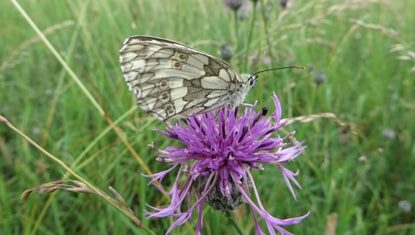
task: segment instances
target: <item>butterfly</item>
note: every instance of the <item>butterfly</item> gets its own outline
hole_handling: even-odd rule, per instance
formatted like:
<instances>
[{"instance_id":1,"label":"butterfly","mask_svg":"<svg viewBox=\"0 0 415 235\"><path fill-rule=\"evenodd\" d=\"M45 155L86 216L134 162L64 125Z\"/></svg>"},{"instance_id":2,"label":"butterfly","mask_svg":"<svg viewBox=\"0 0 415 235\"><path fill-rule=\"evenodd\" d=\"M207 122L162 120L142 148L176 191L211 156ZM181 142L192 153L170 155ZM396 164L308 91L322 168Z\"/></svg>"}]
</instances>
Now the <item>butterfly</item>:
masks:
<instances>
[{"instance_id":1,"label":"butterfly","mask_svg":"<svg viewBox=\"0 0 415 235\"><path fill-rule=\"evenodd\" d=\"M227 63L210 55L180 43L166 39L148 36L133 36L126 39L120 51L120 61L122 73L129 88L134 94L138 105L145 111L157 117L163 121L167 121L176 118L182 118L215 110L226 105L235 107L243 103L248 93L257 81L257 74L268 70L260 71L252 75L241 74Z\"/></svg>"}]
</instances>

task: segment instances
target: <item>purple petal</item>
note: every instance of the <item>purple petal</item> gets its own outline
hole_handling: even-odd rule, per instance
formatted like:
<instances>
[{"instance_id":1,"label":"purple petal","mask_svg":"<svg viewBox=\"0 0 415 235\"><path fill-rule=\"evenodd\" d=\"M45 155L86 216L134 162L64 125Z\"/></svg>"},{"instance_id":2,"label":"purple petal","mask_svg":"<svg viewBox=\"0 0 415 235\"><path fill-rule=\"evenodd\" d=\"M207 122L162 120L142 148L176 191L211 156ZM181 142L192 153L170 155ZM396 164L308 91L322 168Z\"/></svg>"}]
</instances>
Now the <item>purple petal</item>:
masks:
<instances>
[{"instance_id":1,"label":"purple petal","mask_svg":"<svg viewBox=\"0 0 415 235\"><path fill-rule=\"evenodd\" d=\"M282 114L282 110L280 102L276 94L274 92L273 94L273 98L275 109L275 111L272 116L275 122L276 123L278 124L280 122Z\"/></svg>"}]
</instances>

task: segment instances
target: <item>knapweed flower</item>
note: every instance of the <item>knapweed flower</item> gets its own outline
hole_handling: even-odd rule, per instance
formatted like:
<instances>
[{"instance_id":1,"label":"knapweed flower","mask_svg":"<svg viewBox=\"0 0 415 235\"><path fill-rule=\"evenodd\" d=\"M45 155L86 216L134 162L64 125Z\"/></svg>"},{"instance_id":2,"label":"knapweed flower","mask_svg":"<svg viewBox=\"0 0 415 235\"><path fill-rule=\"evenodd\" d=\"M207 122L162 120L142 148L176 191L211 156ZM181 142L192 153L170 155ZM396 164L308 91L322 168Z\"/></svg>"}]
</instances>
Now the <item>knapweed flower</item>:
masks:
<instances>
[{"instance_id":1,"label":"knapweed flower","mask_svg":"<svg viewBox=\"0 0 415 235\"><path fill-rule=\"evenodd\" d=\"M320 72L317 72L315 79L315 83L318 85L320 85L324 83L327 79L327 75L322 71L318 71Z\"/></svg>"},{"instance_id":2,"label":"knapweed flower","mask_svg":"<svg viewBox=\"0 0 415 235\"><path fill-rule=\"evenodd\" d=\"M238 19L242 21L248 19L251 11L251 5L248 1L244 1L242 4L242 5L239 11L238 12ZM254 5L255 7L255 4Z\"/></svg>"},{"instance_id":3,"label":"knapweed flower","mask_svg":"<svg viewBox=\"0 0 415 235\"><path fill-rule=\"evenodd\" d=\"M244 0L224 0L224 2L225 6L229 8L234 11L237 11L242 5Z\"/></svg>"},{"instance_id":4,"label":"knapweed flower","mask_svg":"<svg viewBox=\"0 0 415 235\"><path fill-rule=\"evenodd\" d=\"M171 200L170 205L164 208L151 207L154 211L146 213L150 217L172 217L176 219L168 230L167 234L177 227L190 220L195 210L197 214L196 234L201 234L203 223L203 208L207 204L218 210L227 211L235 209L242 203L246 203L249 207L255 223L257 234L264 234L257 218L259 217L263 219L270 234L275 234L275 230L282 234L290 234L284 227L290 225L297 224L307 217L309 213L302 216L288 219L280 219L272 216L264 207L261 201L251 171L263 170L262 164L269 164L275 166L281 173L291 193L295 197L291 183L300 188L299 184L294 177L298 174L287 169L284 165L293 160L304 150L304 146L293 138L293 132L282 138L276 134L284 124L281 120L281 108L278 98L274 95L275 112L270 117L266 117L267 109L257 112L255 106L245 108L242 115L238 116L238 110L225 107L213 112L198 115L188 118L181 124L168 125L166 130L160 131L163 135L182 143L181 147L171 146L159 151L160 155L158 160L171 164L171 168L153 175L152 183L157 180L161 181L168 173L178 168L177 176L170 192Z\"/></svg>"},{"instance_id":5,"label":"knapweed flower","mask_svg":"<svg viewBox=\"0 0 415 235\"><path fill-rule=\"evenodd\" d=\"M282 9L288 8L287 7L289 3L289 0L280 0L280 5Z\"/></svg>"},{"instance_id":6,"label":"knapweed flower","mask_svg":"<svg viewBox=\"0 0 415 235\"><path fill-rule=\"evenodd\" d=\"M221 59L225 60L225 61L229 62L233 56L234 52L233 53L233 49L230 44L226 43L220 46L220 55Z\"/></svg>"}]
</instances>

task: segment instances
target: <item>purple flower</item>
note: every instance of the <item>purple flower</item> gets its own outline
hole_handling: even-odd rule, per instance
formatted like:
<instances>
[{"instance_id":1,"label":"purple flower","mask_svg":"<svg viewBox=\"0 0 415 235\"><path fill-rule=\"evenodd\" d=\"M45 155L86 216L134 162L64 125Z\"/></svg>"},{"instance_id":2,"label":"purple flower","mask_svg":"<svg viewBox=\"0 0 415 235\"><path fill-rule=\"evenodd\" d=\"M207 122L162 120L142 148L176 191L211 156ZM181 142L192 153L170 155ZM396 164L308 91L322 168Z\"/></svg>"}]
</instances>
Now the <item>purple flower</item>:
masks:
<instances>
[{"instance_id":1,"label":"purple flower","mask_svg":"<svg viewBox=\"0 0 415 235\"><path fill-rule=\"evenodd\" d=\"M238 12L238 19L244 21L242 20L247 20L251 11L251 4L247 1L243 1L243 2L239 11ZM255 4L254 5L255 7Z\"/></svg>"},{"instance_id":2,"label":"purple flower","mask_svg":"<svg viewBox=\"0 0 415 235\"><path fill-rule=\"evenodd\" d=\"M289 4L289 0L280 0L280 5L283 9L287 8L288 4Z\"/></svg>"},{"instance_id":3,"label":"purple flower","mask_svg":"<svg viewBox=\"0 0 415 235\"><path fill-rule=\"evenodd\" d=\"M234 11L236 11L243 5L243 1L245 0L224 0L224 2L225 6L229 8Z\"/></svg>"},{"instance_id":4,"label":"purple flower","mask_svg":"<svg viewBox=\"0 0 415 235\"><path fill-rule=\"evenodd\" d=\"M169 194L171 195L171 204L165 208L150 207L155 211L146 213L151 217L172 217L176 219L166 233L168 234L177 227L190 220L195 209L198 217L196 228L196 234L201 234L203 222L203 207L207 204L218 210L227 211L235 209L243 202L247 204L252 212L257 234L265 234L256 218L261 217L265 222L268 232L273 235L277 231L282 234L291 234L282 227L299 223L309 215L309 212L302 216L288 219L280 219L272 216L264 207L261 201L251 172L255 170L263 170L261 164L270 164L279 169L290 191L295 199L294 191L291 183L300 188L299 184L294 177L298 174L284 167L284 164L294 160L305 148L302 144L294 140L292 132L283 138L275 134L284 124L281 120L281 108L278 98L274 95L275 112L270 117L266 117L267 109L256 113L255 106L245 109L242 115L238 116L238 110L225 107L216 111L187 118L184 124L169 125L165 131L160 131L163 135L181 142L181 147L171 146L159 151L160 155L158 159L172 165L169 169L153 175L153 180L161 180L175 168L179 168L176 179Z\"/></svg>"},{"instance_id":5,"label":"purple flower","mask_svg":"<svg viewBox=\"0 0 415 235\"><path fill-rule=\"evenodd\" d=\"M233 56L234 52L233 53L233 49L231 45L227 43L223 44L222 44L220 48L220 57L224 60L228 62L230 61Z\"/></svg>"}]
</instances>

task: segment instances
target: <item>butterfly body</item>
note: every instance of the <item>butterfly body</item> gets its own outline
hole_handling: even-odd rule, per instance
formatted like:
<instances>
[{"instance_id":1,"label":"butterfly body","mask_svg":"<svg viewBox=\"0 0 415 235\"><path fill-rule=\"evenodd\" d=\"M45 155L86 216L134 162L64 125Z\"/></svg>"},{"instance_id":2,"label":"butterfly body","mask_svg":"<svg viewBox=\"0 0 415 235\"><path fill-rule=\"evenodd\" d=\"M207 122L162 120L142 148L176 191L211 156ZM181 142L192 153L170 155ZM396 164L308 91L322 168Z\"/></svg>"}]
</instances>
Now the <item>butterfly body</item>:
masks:
<instances>
[{"instance_id":1,"label":"butterfly body","mask_svg":"<svg viewBox=\"0 0 415 235\"><path fill-rule=\"evenodd\" d=\"M257 77L239 73L225 62L180 43L160 38L145 36L134 36L127 39L120 51L120 59L121 67L126 83L137 99L137 103L143 110L152 114L164 121L178 117L185 117L215 110L225 105L237 106L243 102L250 89L254 86Z\"/></svg>"}]
</instances>

